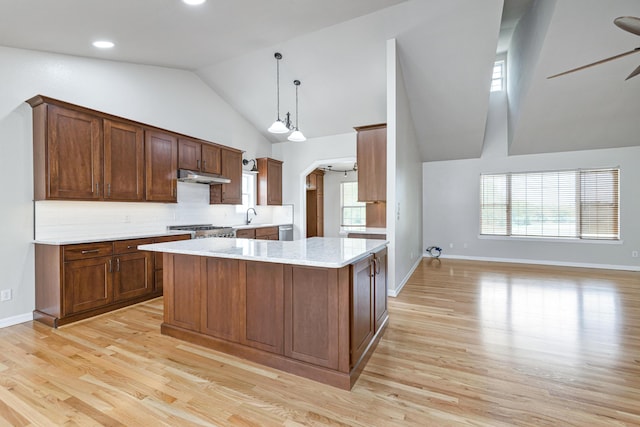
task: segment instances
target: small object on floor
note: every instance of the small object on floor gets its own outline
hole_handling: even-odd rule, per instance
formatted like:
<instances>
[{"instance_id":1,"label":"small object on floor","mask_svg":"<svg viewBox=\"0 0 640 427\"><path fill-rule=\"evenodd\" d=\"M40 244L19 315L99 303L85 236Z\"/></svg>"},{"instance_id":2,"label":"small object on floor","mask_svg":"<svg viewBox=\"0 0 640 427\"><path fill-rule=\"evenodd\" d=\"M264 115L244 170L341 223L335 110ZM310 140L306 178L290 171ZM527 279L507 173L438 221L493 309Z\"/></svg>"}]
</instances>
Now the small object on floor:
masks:
<instances>
[{"instance_id":1,"label":"small object on floor","mask_svg":"<svg viewBox=\"0 0 640 427\"><path fill-rule=\"evenodd\" d=\"M440 254L441 255L442 250L443 249L437 246L431 246L427 248L426 251L431 257L435 258L439 258Z\"/></svg>"}]
</instances>

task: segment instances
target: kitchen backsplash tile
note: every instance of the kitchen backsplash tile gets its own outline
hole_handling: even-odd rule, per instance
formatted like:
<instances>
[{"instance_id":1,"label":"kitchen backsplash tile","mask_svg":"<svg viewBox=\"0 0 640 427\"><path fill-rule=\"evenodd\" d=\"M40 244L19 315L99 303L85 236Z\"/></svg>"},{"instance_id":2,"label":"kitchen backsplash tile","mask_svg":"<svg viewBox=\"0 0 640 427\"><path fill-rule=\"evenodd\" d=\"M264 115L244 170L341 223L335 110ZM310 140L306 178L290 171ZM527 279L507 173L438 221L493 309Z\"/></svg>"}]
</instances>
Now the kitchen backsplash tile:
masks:
<instances>
[{"instance_id":1,"label":"kitchen backsplash tile","mask_svg":"<svg viewBox=\"0 0 640 427\"><path fill-rule=\"evenodd\" d=\"M209 188L205 185L178 182L178 204L152 203L49 201L35 201L35 239L42 239L109 235L116 233L127 233L164 232L168 225L191 224L210 224L227 226L244 224L247 211L240 206L209 204ZM293 223L293 205L282 206L256 206L257 215L252 222L254 224Z\"/></svg>"}]
</instances>

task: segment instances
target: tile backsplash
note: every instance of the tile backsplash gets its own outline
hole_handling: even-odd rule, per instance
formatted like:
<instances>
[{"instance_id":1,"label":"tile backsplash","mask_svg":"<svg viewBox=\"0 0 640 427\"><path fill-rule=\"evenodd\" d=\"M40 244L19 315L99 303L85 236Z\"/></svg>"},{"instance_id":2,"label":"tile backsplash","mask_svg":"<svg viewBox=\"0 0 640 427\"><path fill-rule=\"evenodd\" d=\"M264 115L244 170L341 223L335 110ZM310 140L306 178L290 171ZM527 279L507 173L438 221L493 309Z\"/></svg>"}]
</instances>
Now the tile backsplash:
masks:
<instances>
[{"instance_id":1,"label":"tile backsplash","mask_svg":"<svg viewBox=\"0 0 640 427\"><path fill-rule=\"evenodd\" d=\"M210 224L226 226L244 224L247 212L242 206L209 204L209 189L207 185L178 182L178 203L148 203L59 201L35 201L35 239L70 238L92 236L104 236L127 233L152 233L165 231L168 225L193 224ZM282 206L256 206L257 216L252 220L252 224L293 223L293 205Z\"/></svg>"}]
</instances>

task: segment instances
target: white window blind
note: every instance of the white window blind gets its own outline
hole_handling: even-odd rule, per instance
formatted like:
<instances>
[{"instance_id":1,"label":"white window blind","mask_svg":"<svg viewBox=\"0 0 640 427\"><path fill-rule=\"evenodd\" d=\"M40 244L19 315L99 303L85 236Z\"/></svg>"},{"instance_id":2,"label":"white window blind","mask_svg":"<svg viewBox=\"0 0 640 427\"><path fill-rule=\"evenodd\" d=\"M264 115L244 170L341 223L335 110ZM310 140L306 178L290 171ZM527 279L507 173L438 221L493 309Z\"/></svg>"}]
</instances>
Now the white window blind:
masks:
<instances>
[{"instance_id":1,"label":"white window blind","mask_svg":"<svg viewBox=\"0 0 640 427\"><path fill-rule=\"evenodd\" d=\"M495 174L481 174L481 234L490 235L598 239L619 239L619 168L609 169L555 171Z\"/></svg>"},{"instance_id":2,"label":"white window blind","mask_svg":"<svg viewBox=\"0 0 640 427\"><path fill-rule=\"evenodd\" d=\"M366 203L357 201L358 189L358 182L344 182L340 184L341 192L341 220L342 226L366 226Z\"/></svg>"},{"instance_id":3,"label":"white window blind","mask_svg":"<svg viewBox=\"0 0 640 427\"><path fill-rule=\"evenodd\" d=\"M504 76L505 72L504 67L505 64L504 60L499 60L494 63L491 85L490 90L491 92L500 91L504 91Z\"/></svg>"}]
</instances>

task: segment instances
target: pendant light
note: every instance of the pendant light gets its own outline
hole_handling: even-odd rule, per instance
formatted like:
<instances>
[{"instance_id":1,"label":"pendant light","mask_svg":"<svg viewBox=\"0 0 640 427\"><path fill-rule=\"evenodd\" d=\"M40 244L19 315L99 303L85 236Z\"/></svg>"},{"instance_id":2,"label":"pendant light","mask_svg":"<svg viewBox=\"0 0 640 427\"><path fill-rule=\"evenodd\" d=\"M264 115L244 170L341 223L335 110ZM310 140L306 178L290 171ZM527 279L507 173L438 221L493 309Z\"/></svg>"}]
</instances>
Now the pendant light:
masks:
<instances>
[{"instance_id":1,"label":"pendant light","mask_svg":"<svg viewBox=\"0 0 640 427\"><path fill-rule=\"evenodd\" d=\"M301 83L299 80L294 80L295 89L296 97L296 122L294 130L289 136L288 139L290 141L297 142L301 142L306 140L306 138L303 134L298 127L299 116L298 109L298 89Z\"/></svg>"},{"instance_id":2,"label":"pendant light","mask_svg":"<svg viewBox=\"0 0 640 427\"><path fill-rule=\"evenodd\" d=\"M289 132L288 128L285 124L280 118L279 113L279 109L280 105L279 100L279 62L282 58L282 53L276 52L274 56L276 58L277 70L277 118L275 122L267 130L272 133L280 134Z\"/></svg>"}]
</instances>

